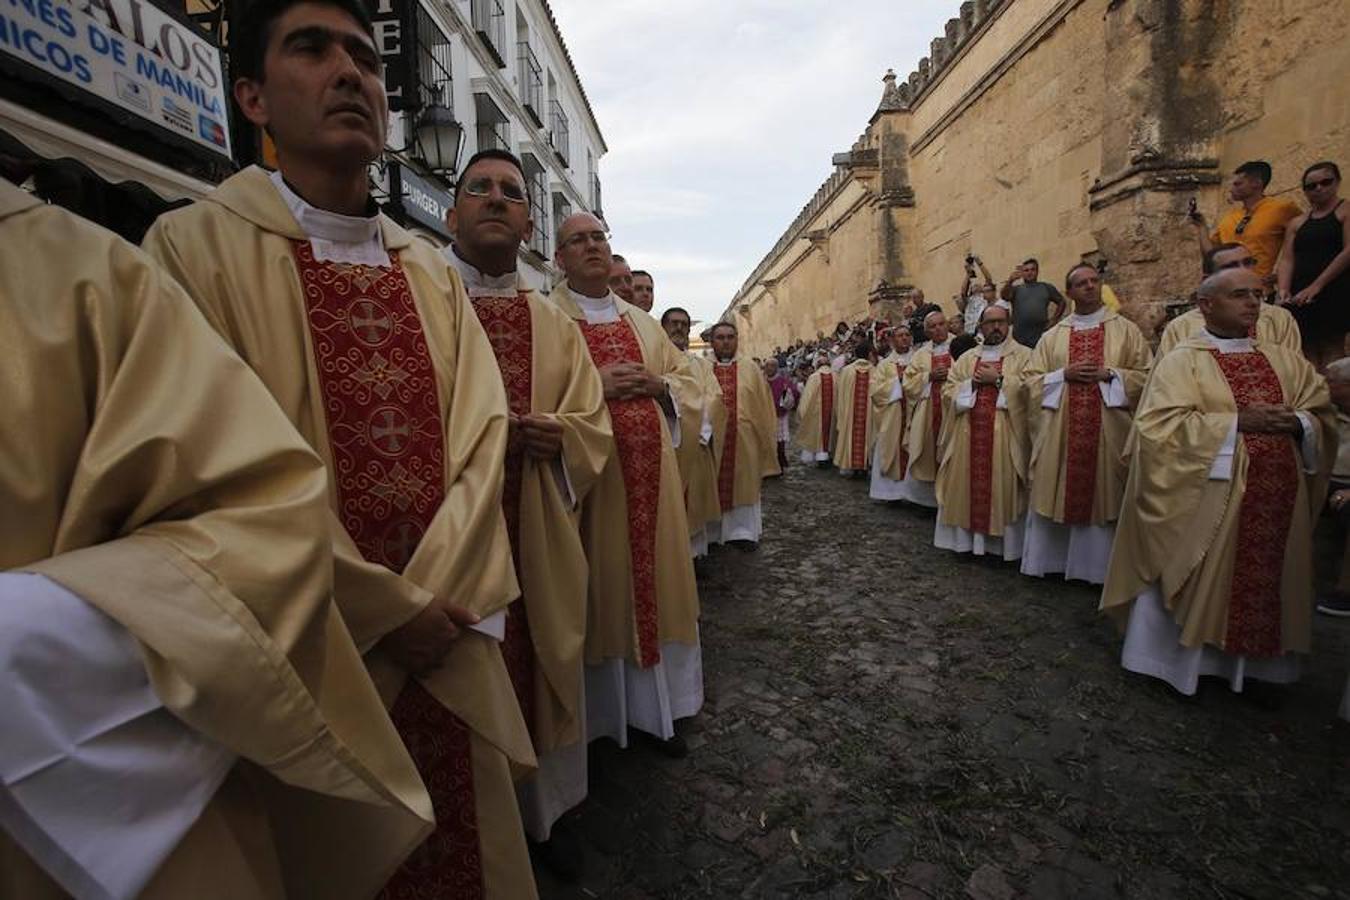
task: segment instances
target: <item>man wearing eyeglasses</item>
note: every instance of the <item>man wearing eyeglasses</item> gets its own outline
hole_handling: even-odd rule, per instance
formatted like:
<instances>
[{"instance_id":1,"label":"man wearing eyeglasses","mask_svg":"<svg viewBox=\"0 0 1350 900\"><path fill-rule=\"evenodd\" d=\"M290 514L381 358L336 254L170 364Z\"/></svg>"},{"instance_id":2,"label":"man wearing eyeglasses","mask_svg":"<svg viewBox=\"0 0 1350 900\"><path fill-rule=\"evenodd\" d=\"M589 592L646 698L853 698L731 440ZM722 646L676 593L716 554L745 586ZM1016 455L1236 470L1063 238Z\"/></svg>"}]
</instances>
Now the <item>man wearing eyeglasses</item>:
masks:
<instances>
[{"instance_id":1,"label":"man wearing eyeglasses","mask_svg":"<svg viewBox=\"0 0 1350 900\"><path fill-rule=\"evenodd\" d=\"M578 841L557 822L567 810L583 802L587 792L587 765L582 716L582 646L585 635L587 565L579 534L580 504L604 468L613 443L601 382L580 334L563 312L523 284L516 273L519 250L533 232L524 173L518 158L506 151L491 148L475 154L465 166L447 222L454 243L444 252L464 282L475 315L492 345L509 406L510 427L502 505L522 596L508 607L502 652L540 764L535 776L517 785L523 823L541 861L564 880L575 881L581 874L582 851Z\"/></svg>"},{"instance_id":2,"label":"man wearing eyeglasses","mask_svg":"<svg viewBox=\"0 0 1350 900\"><path fill-rule=\"evenodd\" d=\"M1302 213L1294 202L1281 198L1266 197L1265 192L1272 178L1272 167L1266 161L1249 161L1237 167L1230 182L1229 197L1237 206L1229 209L1221 217L1211 233L1204 216L1192 208L1189 218L1196 232L1202 257L1211 251L1216 244L1238 243L1248 248L1256 259L1255 272L1269 285L1273 284L1274 268L1290 221Z\"/></svg>"},{"instance_id":3,"label":"man wearing eyeglasses","mask_svg":"<svg viewBox=\"0 0 1350 900\"><path fill-rule=\"evenodd\" d=\"M683 738L676 733L675 721L696 714L703 703L702 665L698 631L698 600L689 545L689 532L676 449L682 439L681 422L700 415L697 384L686 356L672 343L655 318L617 297L611 289L612 253L603 223L587 212L566 218L558 231L555 260L566 276L549 297L579 328L603 382L617 446L583 508L582 535L590 567L586 652L586 701L589 738L608 737L627 748L629 728L648 736L666 756L681 757L689 751Z\"/></svg>"},{"instance_id":4,"label":"man wearing eyeglasses","mask_svg":"<svg viewBox=\"0 0 1350 900\"><path fill-rule=\"evenodd\" d=\"M1266 290L1254 271L1239 269L1212 274L1200 287L1199 301L1206 326L1162 359L1132 426L1136 444L1101 607L1124 627L1123 668L1164 680L1183 695L1194 694L1202 674L1226 678L1234 691L1243 691L1246 679L1285 684L1299 678L1300 656L1310 651L1313 582L1312 527L1337 444L1335 414L1325 382L1298 352L1249 337Z\"/></svg>"},{"instance_id":5,"label":"man wearing eyeglasses","mask_svg":"<svg viewBox=\"0 0 1350 900\"><path fill-rule=\"evenodd\" d=\"M1263 303L1250 336L1297 351L1301 348L1300 333L1293 316L1287 309L1278 305ZM1250 250L1241 244L1218 244L1205 255L1204 270L1206 276L1222 271L1255 269L1256 259ZM1157 352L1158 359L1190 337L1204 330L1204 318L1202 310L1196 307L1177 317L1168 324L1162 335Z\"/></svg>"},{"instance_id":6,"label":"man wearing eyeglasses","mask_svg":"<svg viewBox=\"0 0 1350 900\"><path fill-rule=\"evenodd\" d=\"M278 172L250 168L230 178L199 203L161 216L146 238L147 248L184 287L227 343L253 368L296 428L328 467L336 604L431 795L437 828L385 885L388 896L532 897L536 894L511 777L511 765L531 767L536 759L500 650L508 606L520 595L500 500L510 428L507 403L493 353L456 272L444 257L379 212L370 195L368 166L384 151L388 113L380 59L367 10L351 0L258 0L231 35L235 99L244 117L270 134L277 148ZM357 836L332 819L314 825L342 837L333 848L351 847ZM306 885L313 896L345 896L356 888Z\"/></svg>"}]
</instances>

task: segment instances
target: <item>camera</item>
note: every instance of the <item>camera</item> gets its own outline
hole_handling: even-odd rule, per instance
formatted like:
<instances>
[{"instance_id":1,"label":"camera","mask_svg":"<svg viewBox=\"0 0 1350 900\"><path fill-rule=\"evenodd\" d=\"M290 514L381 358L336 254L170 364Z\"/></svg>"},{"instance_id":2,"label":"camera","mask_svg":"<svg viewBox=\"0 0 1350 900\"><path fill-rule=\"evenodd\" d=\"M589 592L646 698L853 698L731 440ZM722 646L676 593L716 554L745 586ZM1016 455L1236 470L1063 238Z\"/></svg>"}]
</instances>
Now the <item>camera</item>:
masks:
<instances>
[{"instance_id":1,"label":"camera","mask_svg":"<svg viewBox=\"0 0 1350 900\"><path fill-rule=\"evenodd\" d=\"M975 262L977 257L972 253L968 253L965 258L965 262L966 266L973 266Z\"/></svg>"}]
</instances>

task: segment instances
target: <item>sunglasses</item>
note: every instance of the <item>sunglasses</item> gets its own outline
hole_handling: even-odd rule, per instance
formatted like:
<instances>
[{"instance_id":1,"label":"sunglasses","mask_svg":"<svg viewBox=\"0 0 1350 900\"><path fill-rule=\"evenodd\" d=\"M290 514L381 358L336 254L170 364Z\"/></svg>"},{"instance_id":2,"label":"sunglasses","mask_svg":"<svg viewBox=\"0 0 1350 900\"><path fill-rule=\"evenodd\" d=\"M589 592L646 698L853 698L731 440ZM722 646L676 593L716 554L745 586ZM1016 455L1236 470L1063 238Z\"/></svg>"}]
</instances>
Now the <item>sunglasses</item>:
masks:
<instances>
[{"instance_id":1,"label":"sunglasses","mask_svg":"<svg viewBox=\"0 0 1350 900\"><path fill-rule=\"evenodd\" d=\"M1305 182L1302 186L1304 191L1311 191L1315 189L1329 187L1335 183L1337 179L1331 176L1318 180Z\"/></svg>"},{"instance_id":2,"label":"sunglasses","mask_svg":"<svg viewBox=\"0 0 1350 900\"><path fill-rule=\"evenodd\" d=\"M1239 221L1235 229L1235 233L1238 235L1242 235L1252 220L1253 215L1251 212L1247 212Z\"/></svg>"}]
</instances>

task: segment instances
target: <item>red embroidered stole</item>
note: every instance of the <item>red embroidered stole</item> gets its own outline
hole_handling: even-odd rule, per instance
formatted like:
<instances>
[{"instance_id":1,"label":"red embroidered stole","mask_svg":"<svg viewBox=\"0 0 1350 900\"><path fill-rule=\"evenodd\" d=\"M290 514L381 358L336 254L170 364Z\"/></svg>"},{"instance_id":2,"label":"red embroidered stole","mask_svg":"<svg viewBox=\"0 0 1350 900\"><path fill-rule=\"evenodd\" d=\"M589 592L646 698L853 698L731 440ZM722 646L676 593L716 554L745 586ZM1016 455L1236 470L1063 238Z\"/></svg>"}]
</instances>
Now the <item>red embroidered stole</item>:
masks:
<instances>
[{"instance_id":1,"label":"red embroidered stole","mask_svg":"<svg viewBox=\"0 0 1350 900\"><path fill-rule=\"evenodd\" d=\"M943 407L942 396L943 382L930 382L929 394L930 410L930 420L935 451L935 464L939 462L939 451L937 446L943 421ZM952 361L950 353L945 353L932 354L931 359L930 372L936 369L944 367L950 368Z\"/></svg>"},{"instance_id":2,"label":"red embroidered stole","mask_svg":"<svg viewBox=\"0 0 1350 900\"><path fill-rule=\"evenodd\" d=\"M993 485L993 460L995 421L997 414L997 400L1000 389L995 385L981 384L976 386L975 405L969 413L970 493L970 532L990 534ZM994 362L1001 375L1003 368L1003 358Z\"/></svg>"},{"instance_id":3,"label":"red embroidered stole","mask_svg":"<svg viewBox=\"0 0 1350 900\"><path fill-rule=\"evenodd\" d=\"M726 433L723 439L723 452L718 477L718 488L721 511L726 512L734 507L734 492L738 429L738 364L734 362L728 365L714 364L714 370L722 395L727 415Z\"/></svg>"},{"instance_id":4,"label":"red embroidered stole","mask_svg":"<svg viewBox=\"0 0 1350 900\"><path fill-rule=\"evenodd\" d=\"M852 423L850 455L850 469L855 471L866 470L866 430L870 401L868 386L870 381L870 368L859 368L856 372L852 400Z\"/></svg>"},{"instance_id":5,"label":"red embroidered stole","mask_svg":"<svg viewBox=\"0 0 1350 900\"><path fill-rule=\"evenodd\" d=\"M522 293L515 297L480 297L472 299L473 308L493 348L506 392L510 412L519 417L532 412L532 374L533 364L532 319L527 295ZM524 598L520 597L508 607L504 638L501 649L523 716L532 736L535 729L535 656ZM520 530L522 477L524 453L519 440L511 440L507 449L502 507L506 522L517 576L523 590L524 582L521 566Z\"/></svg>"},{"instance_id":6,"label":"red embroidered stole","mask_svg":"<svg viewBox=\"0 0 1350 900\"><path fill-rule=\"evenodd\" d=\"M656 536L663 446L661 412L655 401L648 399L608 400L617 451L625 487L636 635L641 668L649 668L660 661L656 575ZM579 323L593 361L599 369L624 362L645 365L639 339L627 320L621 318L619 322L600 324Z\"/></svg>"},{"instance_id":7,"label":"red embroidered stole","mask_svg":"<svg viewBox=\"0 0 1350 900\"><path fill-rule=\"evenodd\" d=\"M834 389L833 374L829 372L823 372L820 380L821 402L821 452L830 453L831 435L834 411Z\"/></svg>"},{"instance_id":8,"label":"red embroidered stole","mask_svg":"<svg viewBox=\"0 0 1350 900\"><path fill-rule=\"evenodd\" d=\"M1103 402L1099 384L1071 382L1066 385L1068 394L1064 525L1086 525L1091 523L1096 484L1098 452L1102 429ZM1105 339L1104 324L1091 329L1070 331L1068 364L1090 363L1098 368L1104 365Z\"/></svg>"},{"instance_id":9,"label":"red embroidered stole","mask_svg":"<svg viewBox=\"0 0 1350 900\"><path fill-rule=\"evenodd\" d=\"M444 499L444 441L434 367L410 287L396 252L390 252L391 268L316 262L309 241L293 242L327 422L339 518L365 559L402 573ZM381 895L392 900L431 896L481 898L484 891L468 727L411 678L389 712L432 796L436 829L395 874Z\"/></svg>"},{"instance_id":10,"label":"red embroidered stole","mask_svg":"<svg viewBox=\"0 0 1350 900\"><path fill-rule=\"evenodd\" d=\"M1239 510L1237 542L1229 601L1225 648L1228 653L1258 657L1274 657L1282 653L1282 604L1280 591L1287 540L1295 509L1300 471L1292 440L1287 434L1241 433L1248 460L1246 483ZM1284 404L1283 391L1278 377L1266 356L1259 352L1224 354L1212 352L1230 388L1238 411L1254 404Z\"/></svg>"}]
</instances>

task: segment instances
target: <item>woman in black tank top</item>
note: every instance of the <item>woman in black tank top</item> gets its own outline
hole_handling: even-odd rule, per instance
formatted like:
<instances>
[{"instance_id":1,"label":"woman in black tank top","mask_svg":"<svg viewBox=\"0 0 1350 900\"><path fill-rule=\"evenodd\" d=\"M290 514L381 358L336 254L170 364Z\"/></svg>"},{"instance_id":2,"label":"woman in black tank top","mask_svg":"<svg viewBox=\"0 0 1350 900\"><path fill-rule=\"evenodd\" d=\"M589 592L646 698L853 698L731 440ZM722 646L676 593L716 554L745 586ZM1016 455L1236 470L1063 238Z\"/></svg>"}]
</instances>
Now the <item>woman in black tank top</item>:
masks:
<instances>
[{"instance_id":1,"label":"woman in black tank top","mask_svg":"<svg viewBox=\"0 0 1350 900\"><path fill-rule=\"evenodd\" d=\"M1340 173L1335 163L1325 162L1310 167L1303 176L1303 188L1312 208L1290 224L1280 261L1278 276L1280 302L1288 305L1300 326L1305 354L1320 370L1328 363L1345 355L1345 338L1350 329L1350 243L1347 239L1349 213L1339 195Z\"/></svg>"}]
</instances>

